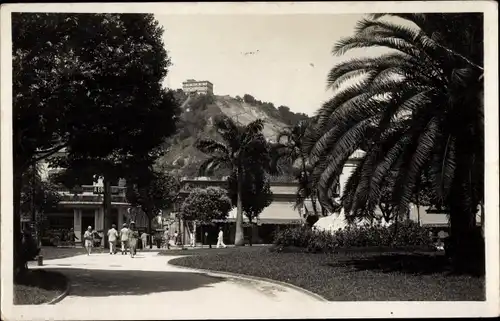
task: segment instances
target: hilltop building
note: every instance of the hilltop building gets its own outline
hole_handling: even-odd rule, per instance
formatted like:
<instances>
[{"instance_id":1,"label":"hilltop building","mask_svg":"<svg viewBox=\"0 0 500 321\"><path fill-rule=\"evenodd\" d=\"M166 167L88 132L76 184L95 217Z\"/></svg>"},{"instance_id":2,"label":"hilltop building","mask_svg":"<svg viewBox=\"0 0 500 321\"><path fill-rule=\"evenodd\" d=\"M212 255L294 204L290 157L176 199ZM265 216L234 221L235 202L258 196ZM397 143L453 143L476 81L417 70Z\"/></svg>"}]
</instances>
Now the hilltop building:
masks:
<instances>
[{"instance_id":1,"label":"hilltop building","mask_svg":"<svg viewBox=\"0 0 500 321\"><path fill-rule=\"evenodd\" d=\"M183 91L187 93L195 93L208 95L207 94L213 95L213 84L209 81L197 81L193 79L188 79L188 80L182 83L183 87Z\"/></svg>"}]
</instances>

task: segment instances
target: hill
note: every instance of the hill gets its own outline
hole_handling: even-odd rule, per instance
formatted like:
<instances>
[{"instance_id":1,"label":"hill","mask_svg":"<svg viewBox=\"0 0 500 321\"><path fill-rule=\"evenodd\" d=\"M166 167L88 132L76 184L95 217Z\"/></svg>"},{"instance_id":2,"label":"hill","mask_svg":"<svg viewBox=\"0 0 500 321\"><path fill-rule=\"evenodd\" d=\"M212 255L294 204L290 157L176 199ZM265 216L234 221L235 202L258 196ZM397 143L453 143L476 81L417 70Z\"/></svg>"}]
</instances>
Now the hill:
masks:
<instances>
[{"instance_id":1,"label":"hill","mask_svg":"<svg viewBox=\"0 0 500 321\"><path fill-rule=\"evenodd\" d=\"M207 137L218 138L212 126L214 117L221 115L227 115L244 126L257 119L264 119L264 128L263 132L267 139L274 141L278 132L284 128L308 117L307 115L294 113L286 106L275 107L272 103L259 101L246 93L243 98L239 97L208 95L188 95L179 89L175 93L176 98L181 106L182 111L178 131L166 144L166 153L159 161L160 166L183 176L195 177L200 163L207 157L193 146L198 138ZM229 173L222 172L215 176L223 176Z\"/></svg>"}]
</instances>

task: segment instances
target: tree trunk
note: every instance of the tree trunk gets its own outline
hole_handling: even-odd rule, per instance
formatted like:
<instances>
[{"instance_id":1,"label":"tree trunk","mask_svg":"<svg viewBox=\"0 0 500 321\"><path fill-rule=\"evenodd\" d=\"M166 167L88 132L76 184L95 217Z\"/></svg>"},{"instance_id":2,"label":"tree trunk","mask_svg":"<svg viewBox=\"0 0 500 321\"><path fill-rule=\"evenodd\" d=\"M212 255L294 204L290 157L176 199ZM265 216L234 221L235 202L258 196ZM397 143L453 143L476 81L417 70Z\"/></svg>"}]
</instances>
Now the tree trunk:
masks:
<instances>
[{"instance_id":1,"label":"tree trunk","mask_svg":"<svg viewBox=\"0 0 500 321\"><path fill-rule=\"evenodd\" d=\"M112 223L111 210L111 183L108 178L107 180L104 176L103 183L104 187L103 208L104 222L103 235L104 233L103 243L105 244L101 245L105 248L109 247L107 232L110 228Z\"/></svg>"},{"instance_id":2,"label":"tree trunk","mask_svg":"<svg viewBox=\"0 0 500 321\"><path fill-rule=\"evenodd\" d=\"M483 239L484 237L484 222L485 218L484 213L484 205L482 201L480 204L480 218L481 232Z\"/></svg>"},{"instance_id":3,"label":"tree trunk","mask_svg":"<svg viewBox=\"0 0 500 321\"><path fill-rule=\"evenodd\" d=\"M150 240L149 244L151 249L153 248L152 239L151 240L152 234L152 220L149 215L146 215L148 223L147 230L148 237ZM148 244L144 244L143 247L145 248L147 245Z\"/></svg>"},{"instance_id":4,"label":"tree trunk","mask_svg":"<svg viewBox=\"0 0 500 321\"><path fill-rule=\"evenodd\" d=\"M250 216L249 219L250 232L249 239L249 245L252 246L253 242L253 224L252 219Z\"/></svg>"},{"instance_id":5,"label":"tree trunk","mask_svg":"<svg viewBox=\"0 0 500 321\"><path fill-rule=\"evenodd\" d=\"M302 170L304 174L304 178L306 182L307 186L308 190L310 181L309 180L309 176L307 172L305 161L305 157L303 153L301 151L302 165ZM318 213L317 208L315 202L314 196L314 192L311 192L309 196L310 199L312 203L313 211L316 216L318 216Z\"/></svg>"},{"instance_id":6,"label":"tree trunk","mask_svg":"<svg viewBox=\"0 0 500 321\"><path fill-rule=\"evenodd\" d=\"M314 192L312 192L310 197L312 204L313 212L314 212L317 217L319 213L318 212L316 201L316 197L314 196Z\"/></svg>"},{"instance_id":7,"label":"tree trunk","mask_svg":"<svg viewBox=\"0 0 500 321\"><path fill-rule=\"evenodd\" d=\"M193 221L193 239L192 241L195 248L196 246L196 232L197 222L195 221Z\"/></svg>"},{"instance_id":8,"label":"tree trunk","mask_svg":"<svg viewBox=\"0 0 500 321\"><path fill-rule=\"evenodd\" d=\"M463 206L450 204L450 222L451 250L449 254L452 259L454 267L458 272L462 272L473 266L470 263L480 263L479 260L484 260L484 256L480 256L481 251L484 251L484 246L481 248L476 247L475 241L476 241L479 235L474 235L475 221L472 216L476 214Z\"/></svg>"},{"instance_id":9,"label":"tree trunk","mask_svg":"<svg viewBox=\"0 0 500 321\"><path fill-rule=\"evenodd\" d=\"M24 272L25 268L25 263L23 257L21 226L21 193L23 181L22 180L22 170L14 170L13 199L14 202L13 207L14 212L13 215L13 243L14 249L13 253L14 277L15 277Z\"/></svg>"},{"instance_id":10,"label":"tree trunk","mask_svg":"<svg viewBox=\"0 0 500 321\"><path fill-rule=\"evenodd\" d=\"M476 225L477 205L479 204L474 201L474 195L470 187L470 165L467 161L466 157L462 157L457 165L456 174L454 178L450 195L448 202L450 222L450 228L451 250L449 255L452 259L454 269L458 272L470 271L478 269L484 269L484 253L485 255L484 241L479 230Z\"/></svg>"},{"instance_id":11,"label":"tree trunk","mask_svg":"<svg viewBox=\"0 0 500 321\"><path fill-rule=\"evenodd\" d=\"M398 214L400 213L396 212L396 214L394 218L395 219L395 223L394 223L395 225L393 239L397 237L398 231L399 216Z\"/></svg>"},{"instance_id":12,"label":"tree trunk","mask_svg":"<svg viewBox=\"0 0 500 321\"><path fill-rule=\"evenodd\" d=\"M244 233L242 223L243 225L243 216L242 199L243 181L243 177L242 173L241 168L238 168L238 172L237 175L238 179L237 184L237 211L235 231L235 246L244 246Z\"/></svg>"},{"instance_id":13,"label":"tree trunk","mask_svg":"<svg viewBox=\"0 0 500 321\"><path fill-rule=\"evenodd\" d=\"M417 210L417 215L418 223L419 227L421 225L420 212L420 189L418 184L417 186L416 200Z\"/></svg>"},{"instance_id":14,"label":"tree trunk","mask_svg":"<svg viewBox=\"0 0 500 321\"><path fill-rule=\"evenodd\" d=\"M305 203L303 203L304 211L306 213L304 213L306 217L309 215L309 211Z\"/></svg>"}]
</instances>

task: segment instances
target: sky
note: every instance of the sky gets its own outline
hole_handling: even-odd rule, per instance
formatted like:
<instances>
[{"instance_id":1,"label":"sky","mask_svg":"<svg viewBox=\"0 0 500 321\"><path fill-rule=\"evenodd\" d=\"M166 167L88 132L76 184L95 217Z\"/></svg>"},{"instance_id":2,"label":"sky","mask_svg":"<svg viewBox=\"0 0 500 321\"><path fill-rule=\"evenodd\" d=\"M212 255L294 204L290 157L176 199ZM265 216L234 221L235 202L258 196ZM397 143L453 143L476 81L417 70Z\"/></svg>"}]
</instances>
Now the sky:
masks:
<instances>
[{"instance_id":1,"label":"sky","mask_svg":"<svg viewBox=\"0 0 500 321\"><path fill-rule=\"evenodd\" d=\"M352 35L357 21L364 17L360 14L324 15L313 14L225 15L210 15L156 15L155 17L164 28L164 43L173 64L165 81L167 87L175 89L182 87L182 82L188 79L209 80L214 84L214 94L219 95L243 96L246 92L259 100L272 102L276 106L285 105L295 112L301 112L311 115L331 96L331 92L327 91L326 82L328 72L336 63L353 56L337 57L332 55L331 51L335 42L344 37ZM244 52L256 52L245 56Z\"/></svg>"}]
</instances>

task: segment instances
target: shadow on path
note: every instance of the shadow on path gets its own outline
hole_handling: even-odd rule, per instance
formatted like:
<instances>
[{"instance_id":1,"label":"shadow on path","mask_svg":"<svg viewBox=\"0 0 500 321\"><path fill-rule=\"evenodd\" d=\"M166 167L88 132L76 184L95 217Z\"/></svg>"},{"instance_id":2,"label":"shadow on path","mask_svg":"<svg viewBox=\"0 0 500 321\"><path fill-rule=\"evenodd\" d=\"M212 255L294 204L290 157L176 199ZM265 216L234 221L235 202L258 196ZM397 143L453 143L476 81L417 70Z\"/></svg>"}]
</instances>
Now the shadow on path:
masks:
<instances>
[{"instance_id":1,"label":"shadow on path","mask_svg":"<svg viewBox=\"0 0 500 321\"><path fill-rule=\"evenodd\" d=\"M51 271L56 271L62 273L69 278L71 286L70 296L95 297L121 295L143 295L153 293L173 291L189 291L198 288L205 287L209 287L213 284L225 281L225 278L209 276L205 274L184 272L152 271L116 270L79 269L71 268L55 268Z\"/></svg>"}]
</instances>

